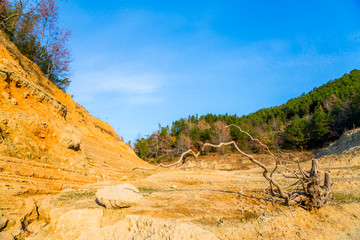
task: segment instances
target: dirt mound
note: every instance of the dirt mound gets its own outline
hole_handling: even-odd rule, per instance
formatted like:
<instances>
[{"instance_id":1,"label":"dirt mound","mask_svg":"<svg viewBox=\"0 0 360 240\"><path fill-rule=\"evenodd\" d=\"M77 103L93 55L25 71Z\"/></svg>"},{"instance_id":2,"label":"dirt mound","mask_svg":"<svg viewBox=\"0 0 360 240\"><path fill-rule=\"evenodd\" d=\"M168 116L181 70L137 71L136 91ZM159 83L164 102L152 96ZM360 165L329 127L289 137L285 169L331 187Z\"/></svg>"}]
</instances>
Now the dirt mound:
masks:
<instances>
[{"instance_id":1,"label":"dirt mound","mask_svg":"<svg viewBox=\"0 0 360 240\"><path fill-rule=\"evenodd\" d=\"M0 210L6 219L13 221L15 225L20 225L19 221L25 213L22 207L30 195L36 203L41 194L54 194L67 187L76 188L99 180L122 180L134 177L131 168L138 165L147 166L147 164L138 158L131 148L124 144L109 124L93 117L82 107L75 103L70 95L65 93L59 89L45 77L36 65L23 56L11 42L0 32L0 194Z\"/></svg>"},{"instance_id":2,"label":"dirt mound","mask_svg":"<svg viewBox=\"0 0 360 240\"><path fill-rule=\"evenodd\" d=\"M334 165L353 165L360 164L360 129L354 129L343 134L337 142L332 143L329 147L319 151L316 155L317 158L320 158L320 161L326 162L327 164Z\"/></svg>"},{"instance_id":3,"label":"dirt mound","mask_svg":"<svg viewBox=\"0 0 360 240\"><path fill-rule=\"evenodd\" d=\"M352 130L346 132L341 136L337 142L332 143L329 147L318 152L316 156L321 157L327 155L348 153L353 152L359 152L360 154L360 128Z\"/></svg>"}]
</instances>

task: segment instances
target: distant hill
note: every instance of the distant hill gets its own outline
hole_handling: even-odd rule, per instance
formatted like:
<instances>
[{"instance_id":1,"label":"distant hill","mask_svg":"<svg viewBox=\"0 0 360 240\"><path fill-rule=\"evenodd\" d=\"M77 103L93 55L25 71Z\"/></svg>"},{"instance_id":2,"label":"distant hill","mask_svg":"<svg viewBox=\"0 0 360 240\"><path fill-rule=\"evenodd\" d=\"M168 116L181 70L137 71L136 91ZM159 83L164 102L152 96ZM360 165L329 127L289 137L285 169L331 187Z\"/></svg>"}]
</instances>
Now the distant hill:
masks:
<instances>
[{"instance_id":1,"label":"distant hill","mask_svg":"<svg viewBox=\"0 0 360 240\"><path fill-rule=\"evenodd\" d=\"M197 147L205 142L216 142L233 139L244 149L250 149L254 148L245 135L235 128L224 128L230 124L236 124L272 147L277 147L291 149L314 149L322 147L339 138L346 129L352 129L360 126L360 71L355 69L348 74L343 75L340 79L335 79L296 98L291 99L283 105L262 109L254 113L240 117L233 115L219 115L209 114L202 116L190 116L186 119L181 119L173 122L171 127L161 127L148 138L137 139L135 146L137 154L145 159L155 158L159 161L165 157L173 157L192 146Z\"/></svg>"}]
</instances>

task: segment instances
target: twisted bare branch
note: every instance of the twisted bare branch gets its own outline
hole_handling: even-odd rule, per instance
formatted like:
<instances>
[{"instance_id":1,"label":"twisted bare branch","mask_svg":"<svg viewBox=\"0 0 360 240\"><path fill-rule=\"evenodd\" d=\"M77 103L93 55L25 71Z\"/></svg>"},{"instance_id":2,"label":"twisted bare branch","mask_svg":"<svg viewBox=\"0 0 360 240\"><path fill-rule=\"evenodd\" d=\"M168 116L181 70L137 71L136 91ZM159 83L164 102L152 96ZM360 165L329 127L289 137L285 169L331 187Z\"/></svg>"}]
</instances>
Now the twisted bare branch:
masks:
<instances>
[{"instance_id":1,"label":"twisted bare branch","mask_svg":"<svg viewBox=\"0 0 360 240\"><path fill-rule=\"evenodd\" d=\"M267 166L261 162L255 159L253 155L246 153L239 148L235 141L225 142L217 144L207 143L203 144L202 149L196 152L190 149L182 153L178 161L168 165L160 164L154 168L135 167L133 170L139 169L151 171L157 170L161 167L165 168L169 168L185 162L184 160L185 156L189 154L194 156L196 158L204 151L206 147L219 148L232 145L238 152L249 159L250 161L263 169L263 177L269 182L271 195L284 199L286 204L290 206L295 205L303 205L307 208L317 207L318 208L324 206L331 199L332 183L329 173L325 174L324 186L320 186L320 175L318 163L316 159L312 159L312 167L309 176L302 170L299 160L298 163L299 173L296 172L283 165L281 161L271 152L267 145L263 144L260 140L254 138L248 133L236 125L232 124L226 127L233 126L238 128L241 132L245 134L253 141L258 142L261 146L265 147L267 151L275 161L275 166L272 170ZM286 178L296 179L297 181L289 186L294 188L289 192L287 191L275 180L274 174L280 165L290 172L294 176L289 176L281 172L279 174ZM294 190L300 183L304 192L294 192ZM276 193L273 188L274 185L277 191Z\"/></svg>"},{"instance_id":2,"label":"twisted bare branch","mask_svg":"<svg viewBox=\"0 0 360 240\"><path fill-rule=\"evenodd\" d=\"M135 167L131 170L142 169L140 170L154 171L160 168L161 167L165 168L169 168L173 166L177 165L183 162L184 157L188 154L190 154L194 156L196 159L200 154L201 152L196 153L191 149L188 150L182 153L178 161L177 161L173 163L168 165L160 164L154 168Z\"/></svg>"}]
</instances>

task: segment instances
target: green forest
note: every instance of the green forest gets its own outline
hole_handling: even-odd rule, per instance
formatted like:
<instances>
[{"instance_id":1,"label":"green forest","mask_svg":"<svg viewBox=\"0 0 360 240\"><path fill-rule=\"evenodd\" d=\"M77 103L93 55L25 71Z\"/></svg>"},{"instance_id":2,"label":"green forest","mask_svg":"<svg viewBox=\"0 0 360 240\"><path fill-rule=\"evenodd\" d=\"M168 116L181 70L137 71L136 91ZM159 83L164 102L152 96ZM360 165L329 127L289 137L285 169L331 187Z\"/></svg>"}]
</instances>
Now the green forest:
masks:
<instances>
[{"instance_id":1,"label":"green forest","mask_svg":"<svg viewBox=\"0 0 360 240\"><path fill-rule=\"evenodd\" d=\"M323 147L339 138L343 132L360 126L360 70L353 70L349 74L345 74L341 78L330 81L320 87L315 88L310 92L289 100L284 105L263 109L246 116L208 114L204 116L189 116L173 122L171 126L161 127L147 138L136 139L135 150L139 157L146 160L159 162L177 157L184 151L190 148L199 149L205 142L217 143L234 140L242 149L252 151L261 151L249 141L247 136L239 131L236 127L226 127L231 124L235 124L272 148L278 149L305 150L311 150ZM221 153L227 151L231 153L231 149L221 149Z\"/></svg>"}]
</instances>

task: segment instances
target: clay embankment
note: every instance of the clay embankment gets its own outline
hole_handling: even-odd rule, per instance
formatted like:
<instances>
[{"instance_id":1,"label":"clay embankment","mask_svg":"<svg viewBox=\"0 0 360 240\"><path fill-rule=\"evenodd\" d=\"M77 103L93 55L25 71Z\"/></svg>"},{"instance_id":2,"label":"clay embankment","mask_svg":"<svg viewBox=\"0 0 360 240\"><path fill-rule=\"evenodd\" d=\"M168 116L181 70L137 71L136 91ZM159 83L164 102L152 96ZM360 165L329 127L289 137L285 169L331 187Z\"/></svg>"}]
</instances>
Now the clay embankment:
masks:
<instances>
[{"instance_id":1,"label":"clay embankment","mask_svg":"<svg viewBox=\"0 0 360 240\"><path fill-rule=\"evenodd\" d=\"M21 55L14 45L9 42L0 32L0 211L2 218L9 220L5 229L10 231L20 227L20 221L35 205L46 194L54 194L66 188L77 188L96 181L112 180L117 181L141 177L130 171L135 165L148 165L135 155L131 148L122 142L110 125L98 119L94 118L82 107L75 103L70 95L61 91L44 76L36 65ZM3 230L0 234L4 234Z\"/></svg>"},{"instance_id":2,"label":"clay embankment","mask_svg":"<svg viewBox=\"0 0 360 240\"><path fill-rule=\"evenodd\" d=\"M346 132L341 136L339 140L333 143L328 147L320 151L316 155L317 157L327 161L330 164L360 164L360 128L354 129Z\"/></svg>"}]
</instances>

